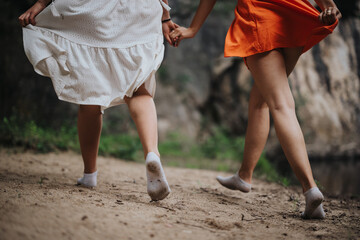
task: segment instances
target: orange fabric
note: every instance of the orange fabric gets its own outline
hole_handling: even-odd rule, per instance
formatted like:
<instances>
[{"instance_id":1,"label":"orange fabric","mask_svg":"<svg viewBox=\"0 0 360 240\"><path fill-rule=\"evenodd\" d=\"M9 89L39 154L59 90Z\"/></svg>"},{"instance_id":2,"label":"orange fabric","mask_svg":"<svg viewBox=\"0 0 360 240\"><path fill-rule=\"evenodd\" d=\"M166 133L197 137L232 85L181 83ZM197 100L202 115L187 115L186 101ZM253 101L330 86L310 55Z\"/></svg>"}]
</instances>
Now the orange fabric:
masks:
<instances>
[{"instance_id":1,"label":"orange fabric","mask_svg":"<svg viewBox=\"0 0 360 240\"><path fill-rule=\"evenodd\" d=\"M320 13L306 0L239 0L235 12L235 18L226 36L224 53L225 57L237 56L240 57L245 57L279 48L298 47L304 47L303 52L305 52L332 32L338 23L338 21L331 25L326 26L321 23L318 18Z\"/></svg>"}]
</instances>

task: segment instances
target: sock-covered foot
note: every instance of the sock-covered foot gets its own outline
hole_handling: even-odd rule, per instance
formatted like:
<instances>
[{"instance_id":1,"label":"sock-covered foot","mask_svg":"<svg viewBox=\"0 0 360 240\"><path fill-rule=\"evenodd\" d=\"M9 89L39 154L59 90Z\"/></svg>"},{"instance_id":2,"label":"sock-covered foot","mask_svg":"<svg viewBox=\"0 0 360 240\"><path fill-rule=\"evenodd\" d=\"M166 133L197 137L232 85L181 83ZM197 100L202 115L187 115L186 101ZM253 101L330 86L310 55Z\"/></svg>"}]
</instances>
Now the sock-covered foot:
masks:
<instances>
[{"instance_id":1,"label":"sock-covered foot","mask_svg":"<svg viewBox=\"0 0 360 240\"><path fill-rule=\"evenodd\" d=\"M97 170L96 172L88 174L86 173L84 173L83 177L78 179L77 182L78 185L81 185L87 187L96 187L97 183Z\"/></svg>"},{"instance_id":2,"label":"sock-covered foot","mask_svg":"<svg viewBox=\"0 0 360 240\"><path fill-rule=\"evenodd\" d=\"M236 173L236 174L230 177L223 177L219 176L216 178L219 183L223 186L229 189L234 190L239 190L246 193L250 191L251 189L251 184L248 183L243 180L239 177L238 173Z\"/></svg>"},{"instance_id":3,"label":"sock-covered foot","mask_svg":"<svg viewBox=\"0 0 360 240\"><path fill-rule=\"evenodd\" d=\"M311 219L324 219L325 217L325 213L323 208L323 204L320 204L314 211L311 216Z\"/></svg>"},{"instance_id":4,"label":"sock-covered foot","mask_svg":"<svg viewBox=\"0 0 360 240\"><path fill-rule=\"evenodd\" d=\"M306 203L305 211L303 212L301 216L306 219L322 219L325 217L325 213L322 206L322 202L324 199L323 195L317 187L313 187L304 193L305 197Z\"/></svg>"},{"instance_id":5,"label":"sock-covered foot","mask_svg":"<svg viewBox=\"0 0 360 240\"><path fill-rule=\"evenodd\" d=\"M171 191L167 181L161 164L160 159L154 152L147 153L146 162L147 184L147 191L152 200L155 201L161 200L167 197Z\"/></svg>"}]
</instances>

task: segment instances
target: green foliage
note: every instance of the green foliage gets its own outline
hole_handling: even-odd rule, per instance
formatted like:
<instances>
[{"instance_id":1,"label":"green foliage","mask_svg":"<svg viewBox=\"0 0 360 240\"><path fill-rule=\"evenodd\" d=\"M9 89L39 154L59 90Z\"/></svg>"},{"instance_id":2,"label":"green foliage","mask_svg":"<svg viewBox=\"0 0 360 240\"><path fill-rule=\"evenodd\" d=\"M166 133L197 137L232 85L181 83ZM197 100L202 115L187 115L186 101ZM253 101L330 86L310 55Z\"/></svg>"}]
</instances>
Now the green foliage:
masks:
<instances>
[{"instance_id":1,"label":"green foliage","mask_svg":"<svg viewBox=\"0 0 360 240\"><path fill-rule=\"evenodd\" d=\"M19 147L25 150L34 150L41 153L45 153L53 151L63 151L70 150L80 152L80 147L77 134L77 127L63 126L59 130L48 128L44 128L40 127L33 121L23 124L19 123L15 118L8 119L4 118L1 123L0 128L0 145L8 147ZM101 138L99 149L99 154L108 156L112 156L128 160L135 160L141 151L141 144L138 137L127 134L116 135L104 134Z\"/></svg>"},{"instance_id":2,"label":"green foliage","mask_svg":"<svg viewBox=\"0 0 360 240\"><path fill-rule=\"evenodd\" d=\"M230 136L226 130L220 128L214 130L213 134L200 141L193 141L178 133L172 133L163 141L159 143L159 151L161 152L163 161L168 165L192 168L210 169L219 171L234 172L238 169L242 161L245 142L244 137L236 137ZM25 150L34 150L41 153L70 150L80 152L76 127L64 126L57 130L55 129L39 127L36 123L32 121L21 125L15 118L8 119L4 118L1 123L0 128L0 145L8 147L19 147ZM142 148L138 135L113 133L110 131L104 131L100 141L99 154L105 156L111 156L123 159L143 162ZM266 158L264 154L262 154L255 170L256 176L265 176L266 180L279 182L286 186L289 186L289 180L280 176L272 165Z\"/></svg>"},{"instance_id":3,"label":"green foliage","mask_svg":"<svg viewBox=\"0 0 360 240\"><path fill-rule=\"evenodd\" d=\"M237 171L243 159L243 153L245 144L245 140L243 136L239 137L232 137L224 128L219 128L214 130L213 134L202 141L195 142L190 140L178 133L171 133L166 139L166 141L160 142L159 147L162 157L168 165L185 167L190 168L210 169L220 171L229 172L233 172ZM264 177L269 181L278 182L285 186L290 185L290 180L279 175L274 167L265 156L264 152L260 158L255 170L255 175L259 177Z\"/></svg>"},{"instance_id":4,"label":"green foliage","mask_svg":"<svg viewBox=\"0 0 360 240\"><path fill-rule=\"evenodd\" d=\"M316 179L315 178L315 182L319 189L323 192L327 191L326 190L324 186Z\"/></svg>"},{"instance_id":5,"label":"green foliage","mask_svg":"<svg viewBox=\"0 0 360 240\"><path fill-rule=\"evenodd\" d=\"M29 122L24 124L20 124L15 118L9 118L11 119L4 118L1 123L0 128L0 144L4 146L8 146L23 147L24 149L28 149L35 150L42 153L58 150L68 150L70 149L75 150L79 149L79 146L76 135L77 136L76 128L67 128L63 127L56 131L52 129L45 129L40 127L36 125L34 121Z\"/></svg>"},{"instance_id":6,"label":"green foliage","mask_svg":"<svg viewBox=\"0 0 360 240\"><path fill-rule=\"evenodd\" d=\"M221 129L216 129L214 134L210 137L205 140L201 145L201 150L206 158L223 160L228 159L239 161L242 161L243 152L245 143L244 137L229 137L225 131Z\"/></svg>"},{"instance_id":7,"label":"green foliage","mask_svg":"<svg viewBox=\"0 0 360 240\"><path fill-rule=\"evenodd\" d=\"M138 137L126 134L117 135L105 135L101 137L99 149L99 154L106 156L112 156L128 160L135 160L141 158L142 154L141 152L142 148L140 141Z\"/></svg>"}]
</instances>

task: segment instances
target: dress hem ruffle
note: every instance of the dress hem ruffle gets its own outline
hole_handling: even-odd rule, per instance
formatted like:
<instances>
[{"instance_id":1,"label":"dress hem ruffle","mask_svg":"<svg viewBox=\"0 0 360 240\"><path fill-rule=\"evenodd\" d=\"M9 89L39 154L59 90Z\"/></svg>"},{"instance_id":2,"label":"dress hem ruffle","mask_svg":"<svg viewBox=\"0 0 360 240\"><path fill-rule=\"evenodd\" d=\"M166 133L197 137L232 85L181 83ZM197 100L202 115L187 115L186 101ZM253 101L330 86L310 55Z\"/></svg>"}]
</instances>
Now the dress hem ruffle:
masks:
<instances>
[{"instance_id":1,"label":"dress hem ruffle","mask_svg":"<svg viewBox=\"0 0 360 240\"><path fill-rule=\"evenodd\" d=\"M125 103L124 96L131 97L136 90L143 84L151 96L154 96L156 87L155 76L156 72L162 62L164 51L163 38L160 34L156 39L129 47L123 48L112 48L97 47L76 43L57 34L49 30L29 25L23 30L25 52L37 73L51 78L56 93L59 99L65 101L78 104L91 105L100 105L103 112L106 108ZM96 82L91 80L96 78Z\"/></svg>"}]
</instances>

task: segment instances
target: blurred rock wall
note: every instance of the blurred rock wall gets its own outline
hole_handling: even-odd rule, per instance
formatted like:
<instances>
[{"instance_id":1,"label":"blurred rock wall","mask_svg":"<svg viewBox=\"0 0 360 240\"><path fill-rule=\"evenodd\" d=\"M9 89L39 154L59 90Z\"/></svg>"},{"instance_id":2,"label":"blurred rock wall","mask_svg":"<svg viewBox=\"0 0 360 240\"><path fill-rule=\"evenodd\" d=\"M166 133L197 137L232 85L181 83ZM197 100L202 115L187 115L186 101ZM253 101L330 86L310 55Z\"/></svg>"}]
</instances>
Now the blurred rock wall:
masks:
<instances>
[{"instance_id":1,"label":"blurred rock wall","mask_svg":"<svg viewBox=\"0 0 360 240\"><path fill-rule=\"evenodd\" d=\"M227 128L236 135L244 135L247 122L247 102L252 80L249 72L240 58L223 58L224 41L227 30L233 19L233 11L237 1L223 0L217 2L215 8L196 37L182 42L179 48L172 48L167 43L164 62L158 73L158 86L155 99L158 111L160 136L163 140L169 132L177 131L192 138L203 137L215 127L221 126ZM302 56L290 79L297 106L297 111L306 140L311 157L359 157L360 151L360 18L352 16L342 20L333 34ZM32 119L42 124L57 127L65 123L75 123L77 109L75 105L62 102L57 99L49 80L35 74L23 51L21 29L18 25L17 17L31 5L32 1L10 0L1 0L0 5L0 29L1 33L0 64L0 118L14 116L25 121ZM199 1L185 0L170 0L172 18L180 25L188 26ZM105 124L118 131L134 130L125 106L108 109L105 114ZM276 158L280 150L273 128L267 147L270 156Z\"/></svg>"},{"instance_id":2,"label":"blurred rock wall","mask_svg":"<svg viewBox=\"0 0 360 240\"><path fill-rule=\"evenodd\" d=\"M232 1L218 1L215 9L195 38L181 42L180 47L175 49L168 46L160 80L168 88L177 89L178 94L172 105L181 106L181 113L174 108L175 114L180 114L182 118L167 116L162 120L167 129L181 129L189 135L195 136L203 129L208 129L214 126L224 126L230 129L236 134L244 134L247 122L247 107L249 92L253 83L249 72L241 59L237 58L223 58L224 39L228 28L233 18L233 9L236 3ZM289 79L297 105L297 112L306 140L310 156L314 158L333 157L360 157L360 17L349 17L342 20L336 30L323 41L302 56ZM190 25L189 17L197 3L185 0L179 1L172 0L174 20L181 24L186 26ZM274 157L279 154L279 146L272 128L270 139L267 147L270 155ZM161 105L171 104L172 100L159 93L158 98L159 113L163 112Z\"/></svg>"}]
</instances>

